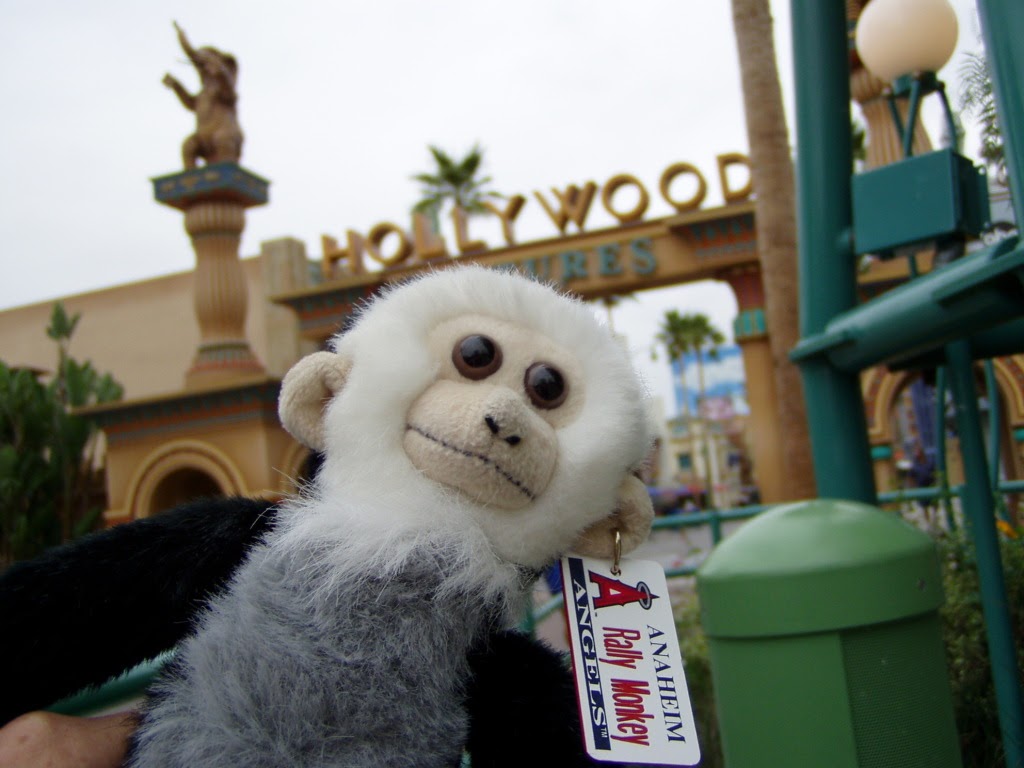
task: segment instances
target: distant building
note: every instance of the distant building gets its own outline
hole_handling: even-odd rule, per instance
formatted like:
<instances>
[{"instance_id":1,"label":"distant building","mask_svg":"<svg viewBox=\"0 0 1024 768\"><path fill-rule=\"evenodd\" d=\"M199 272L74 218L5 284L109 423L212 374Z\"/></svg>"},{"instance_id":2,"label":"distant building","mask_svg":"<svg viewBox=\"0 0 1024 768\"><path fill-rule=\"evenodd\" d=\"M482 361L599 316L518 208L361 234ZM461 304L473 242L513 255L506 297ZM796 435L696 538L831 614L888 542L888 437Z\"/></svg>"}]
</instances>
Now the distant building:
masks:
<instances>
[{"instance_id":1,"label":"distant building","mask_svg":"<svg viewBox=\"0 0 1024 768\"><path fill-rule=\"evenodd\" d=\"M703 394L696 353L689 353L672 364L676 415L667 418L663 447L662 472L658 479L659 486L672 489L680 509L689 505L727 507L749 502L754 495L748 434L750 409L746 399L747 389L741 349L736 345L724 345L713 356L703 352L700 363L703 369Z\"/></svg>"},{"instance_id":2,"label":"distant building","mask_svg":"<svg viewBox=\"0 0 1024 768\"><path fill-rule=\"evenodd\" d=\"M728 420L736 415L749 415L749 406L746 401L747 389L741 349L737 344L720 346L714 356L704 351L700 357L704 375L704 391L701 395L696 353L688 353L681 359L672 363L673 381L676 407L683 413L697 414L716 421Z\"/></svg>"}]
</instances>

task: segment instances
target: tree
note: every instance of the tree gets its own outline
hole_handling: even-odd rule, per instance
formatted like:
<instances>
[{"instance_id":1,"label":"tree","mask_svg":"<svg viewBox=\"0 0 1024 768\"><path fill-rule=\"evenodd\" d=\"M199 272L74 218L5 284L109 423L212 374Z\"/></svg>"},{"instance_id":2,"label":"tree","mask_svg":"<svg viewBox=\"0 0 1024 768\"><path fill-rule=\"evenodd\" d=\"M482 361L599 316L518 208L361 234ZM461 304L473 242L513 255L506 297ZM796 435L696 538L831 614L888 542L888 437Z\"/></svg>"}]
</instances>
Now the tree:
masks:
<instances>
[{"instance_id":1,"label":"tree","mask_svg":"<svg viewBox=\"0 0 1024 768\"><path fill-rule=\"evenodd\" d=\"M655 338L665 349L670 361L679 365L679 373L683 394L683 409L687 417L691 416L685 378L684 358L688 354L695 354L698 376L698 420L704 428L701 435L701 446L705 468L708 505L713 507L711 467L708 435L705 422L700 411L705 399L705 384L703 358L705 354L711 359L717 359L718 347L726 341L724 336L704 313L681 314L676 310L667 310Z\"/></svg>"},{"instance_id":2,"label":"tree","mask_svg":"<svg viewBox=\"0 0 1024 768\"><path fill-rule=\"evenodd\" d=\"M970 52L965 54L959 70L960 79L959 100L961 110L967 115L978 119L981 129L979 153L984 162L995 171L997 180L1002 184L1006 185L1006 170L1003 141L1000 129L991 73L985 55Z\"/></svg>"},{"instance_id":3,"label":"tree","mask_svg":"<svg viewBox=\"0 0 1024 768\"><path fill-rule=\"evenodd\" d=\"M483 161L483 150L476 144L462 160L455 160L438 147L431 145L429 149L436 167L434 172L417 174L411 177L422 185L421 198L413 207L413 212L426 215L437 229L441 210L448 201L469 214L481 213L486 210L485 203L488 198L500 198L499 194L485 188L491 181L490 177L476 178Z\"/></svg>"},{"instance_id":4,"label":"tree","mask_svg":"<svg viewBox=\"0 0 1024 768\"><path fill-rule=\"evenodd\" d=\"M718 347L726 341L721 331L713 325L708 316L702 313L693 313L681 314L676 310L667 310L665 314L656 336L656 341L664 347L671 363L679 363L681 381L684 394L686 389L685 378L684 357L691 353L695 355L698 372L698 402L702 403L705 391L702 352L712 359L717 359ZM684 411L689 415L688 399L684 397Z\"/></svg>"},{"instance_id":5,"label":"tree","mask_svg":"<svg viewBox=\"0 0 1024 768\"><path fill-rule=\"evenodd\" d=\"M99 433L94 421L73 412L75 408L116 400L122 395L122 387L108 374L99 374L89 362L79 363L68 354L69 343L80 316L69 317L59 302L54 308L46 334L57 343L57 370L48 384L41 381L38 372L22 368L18 370L0 361L0 567L17 559L27 557L93 529L102 511L102 473L98 466Z\"/></svg>"},{"instance_id":6,"label":"tree","mask_svg":"<svg viewBox=\"0 0 1024 768\"><path fill-rule=\"evenodd\" d=\"M855 172L859 172L862 168L867 158L867 140L866 129L863 123L858 118L851 117L851 154L853 161L853 168Z\"/></svg>"},{"instance_id":7,"label":"tree","mask_svg":"<svg viewBox=\"0 0 1024 768\"><path fill-rule=\"evenodd\" d=\"M777 70L771 17L768 0L732 0L733 23L737 44L755 199L756 232L765 294L765 313L774 364L779 429L785 440L783 456L788 492L792 498L808 498L816 495L814 471L801 377L797 367L787 356L799 340L796 206L794 174Z\"/></svg>"}]
</instances>

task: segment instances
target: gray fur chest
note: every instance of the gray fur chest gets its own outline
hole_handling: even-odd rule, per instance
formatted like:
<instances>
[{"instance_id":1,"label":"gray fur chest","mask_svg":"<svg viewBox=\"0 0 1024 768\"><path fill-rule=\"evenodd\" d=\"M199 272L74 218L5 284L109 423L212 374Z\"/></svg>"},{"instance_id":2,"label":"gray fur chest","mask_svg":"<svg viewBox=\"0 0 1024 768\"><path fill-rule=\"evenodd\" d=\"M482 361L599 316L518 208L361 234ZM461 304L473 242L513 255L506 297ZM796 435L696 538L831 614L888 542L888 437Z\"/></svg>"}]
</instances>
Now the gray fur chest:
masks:
<instances>
[{"instance_id":1,"label":"gray fur chest","mask_svg":"<svg viewBox=\"0 0 1024 768\"><path fill-rule=\"evenodd\" d=\"M471 594L438 590L450 565L437 555L413 559L391 577L337 578L314 552L284 554L261 546L239 573L228 591L213 601L196 634L182 646L175 667L159 686L148 707L129 765L144 768L152 766L458 766L468 729L462 693L468 676L467 649L500 621L498 608Z\"/></svg>"}]
</instances>

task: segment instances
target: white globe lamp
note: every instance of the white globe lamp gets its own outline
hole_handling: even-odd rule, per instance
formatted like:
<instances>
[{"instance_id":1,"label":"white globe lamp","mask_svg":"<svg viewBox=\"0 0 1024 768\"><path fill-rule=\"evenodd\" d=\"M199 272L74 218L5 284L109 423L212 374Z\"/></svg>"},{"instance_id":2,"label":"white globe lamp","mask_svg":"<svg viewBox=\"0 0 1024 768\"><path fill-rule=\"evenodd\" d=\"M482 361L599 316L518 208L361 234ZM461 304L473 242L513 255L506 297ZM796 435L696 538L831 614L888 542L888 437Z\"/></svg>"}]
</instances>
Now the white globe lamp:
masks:
<instances>
[{"instance_id":1,"label":"white globe lamp","mask_svg":"<svg viewBox=\"0 0 1024 768\"><path fill-rule=\"evenodd\" d=\"M958 31L957 17L954 10L947 0L871 0L863 10L858 21L855 36L857 52L862 62L875 75L887 83L904 76L922 73L935 73L949 60L956 46Z\"/></svg>"}]
</instances>

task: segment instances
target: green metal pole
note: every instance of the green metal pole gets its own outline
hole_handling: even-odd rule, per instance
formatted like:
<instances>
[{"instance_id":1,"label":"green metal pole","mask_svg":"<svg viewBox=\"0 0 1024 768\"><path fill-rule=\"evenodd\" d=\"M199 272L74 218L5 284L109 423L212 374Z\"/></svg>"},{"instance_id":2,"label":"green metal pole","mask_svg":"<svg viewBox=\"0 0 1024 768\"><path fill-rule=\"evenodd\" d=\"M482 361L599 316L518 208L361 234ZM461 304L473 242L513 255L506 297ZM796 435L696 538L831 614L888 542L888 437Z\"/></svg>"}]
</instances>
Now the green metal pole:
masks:
<instances>
[{"instance_id":1,"label":"green metal pole","mask_svg":"<svg viewBox=\"0 0 1024 768\"><path fill-rule=\"evenodd\" d=\"M936 399L935 418L936 452L936 477L941 493L941 501L947 526L950 531L957 531L957 525L950 500L950 491L948 479L948 471L945 418L946 382L945 366L939 366L936 371L935 395Z\"/></svg>"},{"instance_id":2,"label":"green metal pole","mask_svg":"<svg viewBox=\"0 0 1024 768\"><path fill-rule=\"evenodd\" d=\"M993 502L973 371L971 353L967 342L960 340L947 345L948 375L955 402L957 423L966 481L962 498L962 505L974 545L981 589L981 598L1007 768L1024 768L1024 712L1018 667L995 523Z\"/></svg>"},{"instance_id":3,"label":"green metal pole","mask_svg":"<svg viewBox=\"0 0 1024 768\"><path fill-rule=\"evenodd\" d=\"M889 111L897 131L897 135L902 138L905 134L905 130L902 118L899 111L895 99L889 98L887 100L889 107Z\"/></svg>"},{"instance_id":4,"label":"green metal pole","mask_svg":"<svg viewBox=\"0 0 1024 768\"><path fill-rule=\"evenodd\" d=\"M962 138L958 132L951 107L946 92L944 83L937 81L937 92L943 103L946 126L946 130L949 137L950 145L958 152L962 152Z\"/></svg>"},{"instance_id":5,"label":"green metal pole","mask_svg":"<svg viewBox=\"0 0 1024 768\"><path fill-rule=\"evenodd\" d=\"M904 157L911 157L913 153L913 146L914 130L917 120L922 94L922 84L919 78L913 78L911 88L907 123L904 129L903 142L903 151Z\"/></svg>"},{"instance_id":6,"label":"green metal pole","mask_svg":"<svg viewBox=\"0 0 1024 768\"><path fill-rule=\"evenodd\" d=\"M844 3L839 0L792 0L791 11L796 82L797 174L800 287L800 324L802 337L823 332L830 319L856 305L856 259L852 249L850 173L852 166L850 131L847 24ZM858 372L846 373L833 368L821 355L800 360L819 496L875 503L876 498L864 410Z\"/></svg>"},{"instance_id":7,"label":"green metal pole","mask_svg":"<svg viewBox=\"0 0 1024 768\"><path fill-rule=\"evenodd\" d=\"M995 502L997 510L1002 518L1006 520L1005 505L1001 504L1001 497L998 492L1001 461L1000 428L1000 410L999 393L992 360L988 359L983 362L986 387L986 398L989 406L988 417L988 457L990 473L990 486L996 496Z\"/></svg>"},{"instance_id":8,"label":"green metal pole","mask_svg":"<svg viewBox=\"0 0 1024 768\"><path fill-rule=\"evenodd\" d=\"M1024 223L1024 92L1019 85L1024 79L1024 8L1018 0L978 0L978 10L993 82L993 87L1003 142L1006 167L1016 221ZM995 588L986 584L982 573L982 593L1004 746L1008 768L1024 768L1024 717L1020 679L1008 626L994 625L989 621L989 605L985 602L986 590ZM985 545L989 550L994 546L995 563L999 562L996 535L990 509L985 525ZM997 662L992 639L996 632L1000 633L1000 656ZM1003 586L1001 569L992 578L998 577L997 584ZM996 601L996 596L989 596L989 603ZM975 532L976 547L981 547ZM979 571L982 564L979 550Z\"/></svg>"},{"instance_id":9,"label":"green metal pole","mask_svg":"<svg viewBox=\"0 0 1024 768\"><path fill-rule=\"evenodd\" d=\"M971 352L976 360L1002 357L1021 353L1024 336L1024 318L1018 318L970 335L966 337L970 344ZM890 368L922 369L941 366L944 360L944 347L940 346L922 354L909 357L890 363Z\"/></svg>"}]
</instances>

